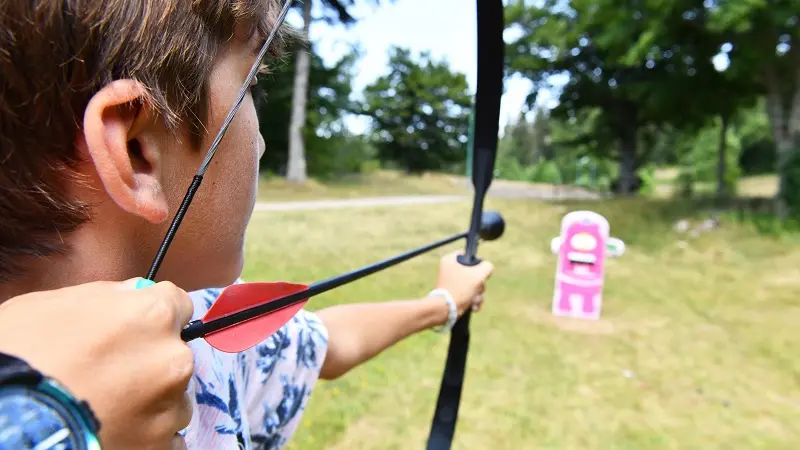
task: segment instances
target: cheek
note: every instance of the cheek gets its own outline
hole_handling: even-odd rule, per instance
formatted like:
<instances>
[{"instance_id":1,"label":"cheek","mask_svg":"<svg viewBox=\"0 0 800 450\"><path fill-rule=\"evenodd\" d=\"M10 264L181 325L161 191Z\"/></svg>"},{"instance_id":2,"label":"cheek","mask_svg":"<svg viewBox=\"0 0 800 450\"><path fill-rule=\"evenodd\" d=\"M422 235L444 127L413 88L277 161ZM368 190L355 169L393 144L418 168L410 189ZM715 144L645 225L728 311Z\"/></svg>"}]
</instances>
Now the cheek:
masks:
<instances>
[{"instance_id":1,"label":"cheek","mask_svg":"<svg viewBox=\"0 0 800 450\"><path fill-rule=\"evenodd\" d=\"M259 160L263 152L263 140L259 132L258 121L254 109L250 108L243 109L240 125L237 129L237 139L230 140L236 147L231 149L231 153L236 155L235 162L231 168L234 193L240 208L251 209L255 200L259 166Z\"/></svg>"}]
</instances>

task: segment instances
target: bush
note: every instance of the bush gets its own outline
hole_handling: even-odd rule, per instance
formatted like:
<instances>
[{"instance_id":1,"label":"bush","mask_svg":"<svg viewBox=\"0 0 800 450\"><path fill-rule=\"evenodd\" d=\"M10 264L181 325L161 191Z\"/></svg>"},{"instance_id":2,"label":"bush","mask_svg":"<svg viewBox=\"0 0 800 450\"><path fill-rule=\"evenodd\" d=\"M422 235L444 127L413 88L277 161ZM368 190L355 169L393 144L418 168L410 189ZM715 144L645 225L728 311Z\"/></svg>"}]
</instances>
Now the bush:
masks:
<instances>
[{"instance_id":1,"label":"bush","mask_svg":"<svg viewBox=\"0 0 800 450\"><path fill-rule=\"evenodd\" d=\"M553 161L542 161L534 167L533 173L530 181L551 184L563 184L563 179L561 172L557 163Z\"/></svg>"},{"instance_id":2,"label":"bush","mask_svg":"<svg viewBox=\"0 0 800 450\"><path fill-rule=\"evenodd\" d=\"M313 177L322 178L334 177L362 172L365 166L365 162L375 160L375 153L373 148L359 136L341 135L334 135L330 137L321 137L311 133L306 133L306 144L307 152L306 157L308 174Z\"/></svg>"},{"instance_id":3,"label":"bush","mask_svg":"<svg viewBox=\"0 0 800 450\"><path fill-rule=\"evenodd\" d=\"M523 181L530 181L532 177L534 167L527 167L522 165L514 157L499 157L496 166L496 173L499 178L508 180Z\"/></svg>"},{"instance_id":4,"label":"bush","mask_svg":"<svg viewBox=\"0 0 800 450\"><path fill-rule=\"evenodd\" d=\"M652 167L646 167L638 170L638 176L642 179L641 184L639 189L639 193L646 195L651 195L655 192L657 183L655 173L655 169Z\"/></svg>"}]
</instances>

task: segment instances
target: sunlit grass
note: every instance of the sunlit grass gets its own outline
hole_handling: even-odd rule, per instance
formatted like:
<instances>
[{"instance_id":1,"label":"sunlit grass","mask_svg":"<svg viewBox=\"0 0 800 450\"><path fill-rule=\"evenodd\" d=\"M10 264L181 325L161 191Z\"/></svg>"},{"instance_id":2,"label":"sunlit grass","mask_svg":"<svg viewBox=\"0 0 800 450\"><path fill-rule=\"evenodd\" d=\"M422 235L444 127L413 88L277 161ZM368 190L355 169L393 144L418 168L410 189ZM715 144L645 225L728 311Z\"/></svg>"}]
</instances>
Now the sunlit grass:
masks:
<instances>
[{"instance_id":1,"label":"sunlit grass","mask_svg":"<svg viewBox=\"0 0 800 450\"><path fill-rule=\"evenodd\" d=\"M486 309L474 318L467 377L454 449L794 449L800 441L800 327L800 255L797 237L762 237L753 227L729 222L694 239L671 230L675 220L692 215L690 206L641 200L624 200L563 206L491 199L488 206L503 211L508 229L502 240L482 245L479 252L498 267L490 283ZM366 264L462 230L466 225L470 204L466 201L452 204L315 212L256 212L248 233L245 277L250 280L315 281ZM424 448L446 353L447 338L425 332L402 343L337 381L318 383L302 424L288 449L380 450ZM597 322L556 319L549 312L556 258L549 253L549 240L558 233L560 218L571 209L591 208L609 217L612 234L628 244L627 254L608 263L603 318ZM312 310L341 302L381 301L419 297L433 287L438 259L447 249L417 259L312 300Z\"/></svg>"},{"instance_id":2,"label":"sunlit grass","mask_svg":"<svg viewBox=\"0 0 800 450\"><path fill-rule=\"evenodd\" d=\"M258 201L264 202L301 201L309 200L342 199L361 197L407 196L422 195L471 195L471 181L461 175L434 173L427 173L417 176L408 176L401 172L384 170L358 175L352 175L326 180L310 179L302 184L289 183L282 177L262 177L259 186ZM510 191L534 189L540 192L551 192L560 189L549 184L507 180L494 180L490 192L497 190Z\"/></svg>"},{"instance_id":3,"label":"sunlit grass","mask_svg":"<svg viewBox=\"0 0 800 450\"><path fill-rule=\"evenodd\" d=\"M737 195L740 197L751 197L770 198L776 196L778 189L778 179L776 175L772 174L760 175L744 176L739 179L737 187ZM672 196L677 188L677 178L680 171L676 168L662 168L655 171L655 197L662 198L666 198ZM696 182L693 186L695 193L700 195L709 194L714 194L716 189L716 183L712 182Z\"/></svg>"},{"instance_id":4,"label":"sunlit grass","mask_svg":"<svg viewBox=\"0 0 800 450\"><path fill-rule=\"evenodd\" d=\"M293 201L382 196L413 195L458 195L467 193L466 187L458 182L460 177L440 174L426 174L418 176L406 176L402 173L390 171L379 171L367 174L346 176L340 178L322 181L311 179L302 184L293 184L280 177L262 177L259 186L259 201L265 202L282 201Z\"/></svg>"}]
</instances>

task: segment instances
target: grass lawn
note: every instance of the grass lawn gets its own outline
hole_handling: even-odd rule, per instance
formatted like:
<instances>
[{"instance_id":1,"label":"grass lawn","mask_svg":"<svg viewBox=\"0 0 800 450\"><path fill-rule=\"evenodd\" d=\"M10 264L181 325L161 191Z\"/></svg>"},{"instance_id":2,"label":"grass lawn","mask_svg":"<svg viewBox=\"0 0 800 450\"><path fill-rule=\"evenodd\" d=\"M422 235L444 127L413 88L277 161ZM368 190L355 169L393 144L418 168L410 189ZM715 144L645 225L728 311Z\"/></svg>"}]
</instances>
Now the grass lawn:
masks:
<instances>
[{"instance_id":1,"label":"grass lawn","mask_svg":"<svg viewBox=\"0 0 800 450\"><path fill-rule=\"evenodd\" d=\"M381 171L370 174L350 176L335 180L321 182L316 180L310 180L302 185L298 185L286 182L284 178L278 177L262 178L259 184L259 201L265 202L286 201L297 201L362 197L408 195L461 195L469 193L464 186L457 183L458 177L440 174L427 174L415 177L409 177L397 172L387 171Z\"/></svg>"},{"instance_id":2,"label":"grass lawn","mask_svg":"<svg viewBox=\"0 0 800 450\"><path fill-rule=\"evenodd\" d=\"M772 174L740 177L737 187L739 197L772 197L776 195L778 188L778 179L776 175ZM679 174L679 169L673 167L656 169L655 178L656 183L655 190L655 196L661 198L667 198L673 195L676 185L676 180ZM716 188L716 183L712 182L695 182L694 187L696 194L703 194L714 195Z\"/></svg>"},{"instance_id":3,"label":"grass lawn","mask_svg":"<svg viewBox=\"0 0 800 450\"><path fill-rule=\"evenodd\" d=\"M486 309L474 318L466 384L456 435L455 449L638 449L795 449L800 441L800 301L800 237L762 237L751 227L724 221L721 228L692 239L671 230L673 222L690 214L679 204L641 200L619 200L563 206L535 202L489 199L488 207L502 211L507 221L506 235L499 241L482 245L479 253L498 267L489 287ZM440 205L292 212L255 212L248 234L246 279L311 282L355 268L465 229L470 203L466 202ZM319 382L290 449L379 450L424 448L447 349L448 338L426 332L403 342L337 381ZM553 318L549 311L554 282L555 258L549 251L549 240L558 233L560 219L567 211L589 207L610 219L612 235L624 239L629 249L622 258L608 262L603 320L591 322ZM415 298L432 289L441 250L312 300L311 310L337 303Z\"/></svg>"},{"instance_id":4,"label":"grass lawn","mask_svg":"<svg viewBox=\"0 0 800 450\"><path fill-rule=\"evenodd\" d=\"M342 199L360 197L402 196L425 195L471 195L471 182L463 176L437 173L427 173L420 176L408 176L400 172L381 170L369 174L348 176L337 179L322 181L312 179L301 185L289 183L280 177L265 177L260 180L258 200L262 202L276 202L333 199ZM550 192L554 187L550 184L505 180L494 180L492 188L499 187L517 189L536 189Z\"/></svg>"}]
</instances>

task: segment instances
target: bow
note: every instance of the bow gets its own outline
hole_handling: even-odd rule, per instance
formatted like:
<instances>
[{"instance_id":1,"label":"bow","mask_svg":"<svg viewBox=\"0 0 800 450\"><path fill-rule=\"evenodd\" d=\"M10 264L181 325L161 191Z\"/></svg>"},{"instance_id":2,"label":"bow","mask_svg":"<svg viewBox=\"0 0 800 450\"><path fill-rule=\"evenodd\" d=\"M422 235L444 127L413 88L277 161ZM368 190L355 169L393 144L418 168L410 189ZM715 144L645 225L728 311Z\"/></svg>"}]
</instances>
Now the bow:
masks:
<instances>
[{"instance_id":1,"label":"bow","mask_svg":"<svg viewBox=\"0 0 800 450\"><path fill-rule=\"evenodd\" d=\"M484 200L492 179L497 150L501 99L503 88L504 43L503 39L504 21L502 0L477 0L477 76L473 148L471 172L474 191L474 200L465 253L458 259L461 264L469 266L477 265L480 261L476 255ZM452 331L446 362L426 450L449 450L453 439L464 378L466 361L469 345L470 309L455 324Z\"/></svg>"},{"instance_id":2,"label":"bow","mask_svg":"<svg viewBox=\"0 0 800 450\"><path fill-rule=\"evenodd\" d=\"M187 342L202 337L211 345L220 350L230 352L242 351L267 337L287 321L313 296L376 272L466 236L466 252L458 259L462 265L473 266L481 262L476 256L479 237L490 241L503 235L504 223L500 214L482 212L486 193L491 183L497 149L500 107L503 85L503 73L504 45L502 36L504 25L502 0L477 0L478 34L478 84L476 92L473 149L471 170L474 198L469 231L340 276L307 286L289 283L249 283L230 286L225 289L203 319L189 324L182 332L182 339ZM469 342L469 309L454 326L427 449L432 450L445 450L450 448L455 428ZM240 107L277 31L284 21L293 0L286 0L273 29L263 45L235 102L218 132L180 205L149 270L146 279L153 282L161 264L224 136Z\"/></svg>"}]
</instances>

